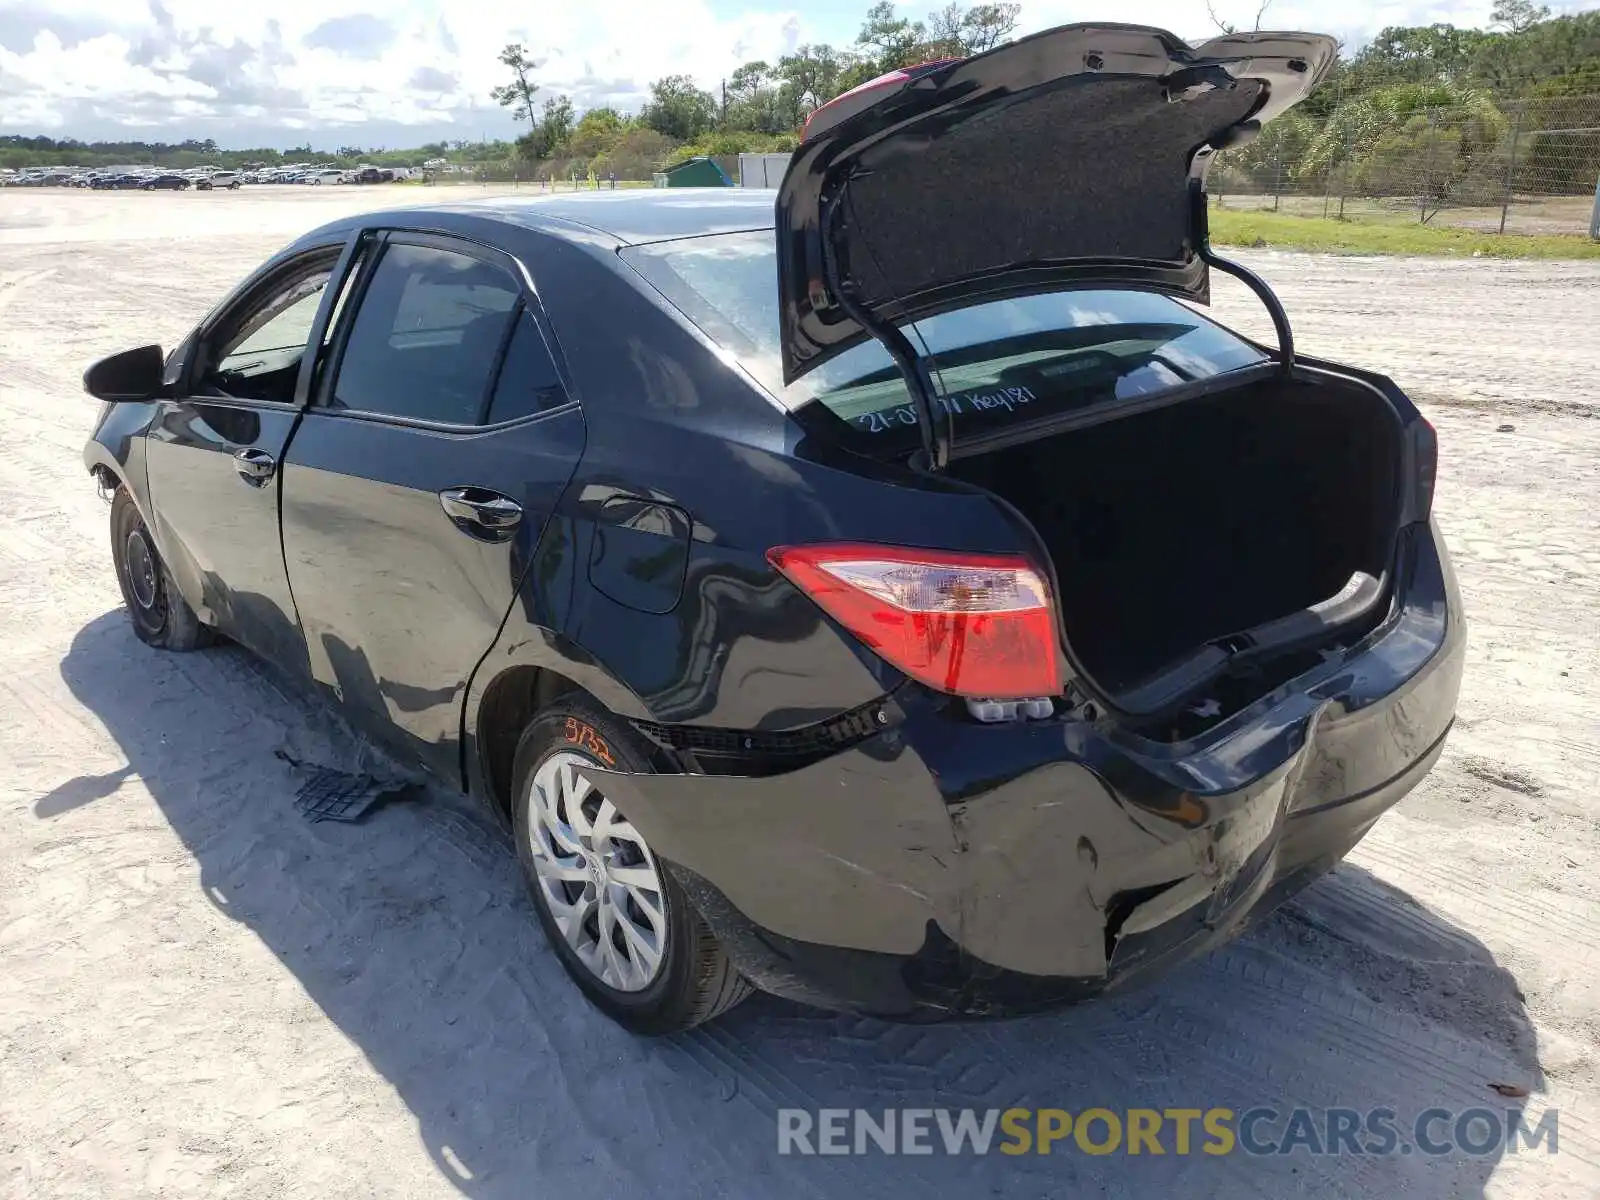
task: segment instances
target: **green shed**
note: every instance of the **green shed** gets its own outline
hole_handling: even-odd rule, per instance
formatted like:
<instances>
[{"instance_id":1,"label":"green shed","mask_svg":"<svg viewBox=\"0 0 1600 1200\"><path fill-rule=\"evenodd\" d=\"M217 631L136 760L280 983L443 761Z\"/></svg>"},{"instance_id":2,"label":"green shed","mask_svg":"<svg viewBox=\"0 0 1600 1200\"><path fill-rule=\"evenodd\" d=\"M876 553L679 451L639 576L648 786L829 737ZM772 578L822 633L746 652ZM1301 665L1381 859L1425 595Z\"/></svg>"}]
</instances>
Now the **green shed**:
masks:
<instances>
[{"instance_id":1,"label":"green shed","mask_svg":"<svg viewBox=\"0 0 1600 1200\"><path fill-rule=\"evenodd\" d=\"M733 187L733 182L719 164L709 157L700 156L688 159L665 170L654 173L653 179L655 187Z\"/></svg>"}]
</instances>

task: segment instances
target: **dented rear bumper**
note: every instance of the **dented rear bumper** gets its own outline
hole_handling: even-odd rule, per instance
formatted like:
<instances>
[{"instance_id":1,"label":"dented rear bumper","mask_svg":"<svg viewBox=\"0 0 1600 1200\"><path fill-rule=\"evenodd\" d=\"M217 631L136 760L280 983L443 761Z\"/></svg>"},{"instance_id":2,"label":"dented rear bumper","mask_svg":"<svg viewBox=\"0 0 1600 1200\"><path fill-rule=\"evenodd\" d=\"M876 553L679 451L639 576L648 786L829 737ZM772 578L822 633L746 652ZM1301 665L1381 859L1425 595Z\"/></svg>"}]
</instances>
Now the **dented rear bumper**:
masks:
<instances>
[{"instance_id":1,"label":"dented rear bumper","mask_svg":"<svg viewBox=\"0 0 1600 1200\"><path fill-rule=\"evenodd\" d=\"M946 705L921 692L885 702L890 719L883 731L818 763L773 777L595 773L595 779L665 860L743 971L761 988L808 1002L902 1018L1026 1011L1088 997L1139 981L1226 938L1339 859L1433 765L1454 717L1465 637L1447 557L1434 532L1418 529L1405 550L1397 614L1350 655L1275 693L1196 741L1168 746L1130 737L1107 724L1064 720L986 727L952 717Z\"/></svg>"}]
</instances>

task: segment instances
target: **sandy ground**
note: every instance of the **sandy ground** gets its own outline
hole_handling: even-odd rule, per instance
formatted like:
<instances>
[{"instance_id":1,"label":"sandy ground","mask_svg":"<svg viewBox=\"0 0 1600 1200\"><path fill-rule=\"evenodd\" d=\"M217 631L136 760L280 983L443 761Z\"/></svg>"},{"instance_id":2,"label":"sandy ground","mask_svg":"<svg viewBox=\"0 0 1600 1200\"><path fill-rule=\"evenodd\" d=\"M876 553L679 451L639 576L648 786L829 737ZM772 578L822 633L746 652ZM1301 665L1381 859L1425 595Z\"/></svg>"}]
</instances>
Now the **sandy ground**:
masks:
<instances>
[{"instance_id":1,"label":"sandy ground","mask_svg":"<svg viewBox=\"0 0 1600 1200\"><path fill-rule=\"evenodd\" d=\"M292 775L272 751L347 763L360 751L325 710L285 690L238 650L167 656L139 645L123 620L107 553L106 514L78 459L94 408L79 390L80 371L96 355L152 339L171 344L233 281L298 231L394 192L287 189L224 196L0 192L0 605L0 966L0 1194L22 1197L634 1196L1063 1195L1590 1197L1600 1192L1600 489L1600 266L1247 256L1284 293L1305 350L1379 366L1427 401L1444 449L1437 501L1472 617L1471 655L1459 724L1437 769L1331 876L1237 944L1139 994L1057 1015L984 1026L909 1028L810 1012L758 997L717 1025L673 1041L635 1041L584 1007L536 930L507 843L463 802L444 796L383 810L364 826L310 825L291 809ZM1491 1082L1530 1087L1529 1115L1559 1108L1560 1150L1447 1157L1193 1157L779 1158L774 1113L781 1106L1393 1107L1405 1122L1425 1108L1504 1107ZM1248 300L1226 293L1218 308L1251 323ZM405 199L470 195L408 189Z\"/></svg>"}]
</instances>

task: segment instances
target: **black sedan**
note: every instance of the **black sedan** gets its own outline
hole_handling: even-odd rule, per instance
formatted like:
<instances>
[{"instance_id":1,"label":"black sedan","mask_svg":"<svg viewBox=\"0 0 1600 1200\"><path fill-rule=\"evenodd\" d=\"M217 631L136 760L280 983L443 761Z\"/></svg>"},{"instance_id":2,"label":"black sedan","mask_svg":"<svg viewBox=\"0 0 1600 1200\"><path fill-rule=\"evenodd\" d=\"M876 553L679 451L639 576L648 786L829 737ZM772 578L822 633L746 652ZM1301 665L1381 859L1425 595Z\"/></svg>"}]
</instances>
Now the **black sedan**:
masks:
<instances>
[{"instance_id":1,"label":"black sedan","mask_svg":"<svg viewBox=\"0 0 1600 1200\"><path fill-rule=\"evenodd\" d=\"M1434 432L1390 380L1296 353L1284 310L1263 282L1209 250L1202 187L1208 157L1295 102L1335 61L1333 41L1308 35L1240 34L1194 49L1156 29L1068 26L877 87L813 118L779 192L670 190L520 198L347 217L305 236L258 269L169 355L150 345L99 361L84 382L105 403L85 463L111 492L111 551L134 632L150 645L188 651L223 636L314 684L372 737L480 799L512 829L541 924L579 987L606 1012L641 1032L677 1030L715 1016L756 986L813 1003L902 1018L1022 1012L1127 986L1224 939L1338 861L1431 768L1454 718L1465 631L1445 547L1431 520ZM1257 345L1198 315L1212 268L1244 277L1274 316L1276 346Z\"/></svg>"},{"instance_id":2,"label":"black sedan","mask_svg":"<svg viewBox=\"0 0 1600 1200\"><path fill-rule=\"evenodd\" d=\"M140 180L138 186L144 190L188 190L193 184L193 180L186 176L173 173L164 173L156 175L147 176Z\"/></svg>"}]
</instances>

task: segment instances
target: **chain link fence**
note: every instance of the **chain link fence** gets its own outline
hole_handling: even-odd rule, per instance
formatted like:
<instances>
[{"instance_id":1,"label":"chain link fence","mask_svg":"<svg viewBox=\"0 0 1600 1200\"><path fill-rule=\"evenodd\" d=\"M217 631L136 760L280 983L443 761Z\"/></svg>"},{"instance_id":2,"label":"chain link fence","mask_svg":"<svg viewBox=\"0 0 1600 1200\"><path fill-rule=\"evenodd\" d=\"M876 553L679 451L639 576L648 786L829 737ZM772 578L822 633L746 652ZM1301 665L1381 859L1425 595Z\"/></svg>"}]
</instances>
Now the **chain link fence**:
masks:
<instances>
[{"instance_id":1,"label":"chain link fence","mask_svg":"<svg viewBox=\"0 0 1600 1200\"><path fill-rule=\"evenodd\" d=\"M588 160L546 160L531 162L516 158L494 160L477 160L451 163L448 167L419 172L419 177L432 184L509 184L516 188L561 191L599 189L650 186L653 173L657 168L654 160L629 161L610 164L603 162L597 171Z\"/></svg>"},{"instance_id":2,"label":"chain link fence","mask_svg":"<svg viewBox=\"0 0 1600 1200\"><path fill-rule=\"evenodd\" d=\"M1412 221L1501 233L1590 233L1600 179L1600 93L1499 101L1485 93L1471 93L1450 104L1416 103L1443 89L1408 85L1334 104L1321 116L1290 113L1267 125L1255 142L1217 155L1207 184L1213 204L1228 208L1265 209L1298 215L1362 221Z\"/></svg>"},{"instance_id":3,"label":"chain link fence","mask_svg":"<svg viewBox=\"0 0 1600 1200\"><path fill-rule=\"evenodd\" d=\"M418 173L425 182L436 184L508 184L515 188L563 191L653 186L653 175L665 165L662 160L631 155L619 155L614 158L544 160L532 162L517 158L464 161ZM738 182L740 169L738 156L717 155L712 158L729 178Z\"/></svg>"},{"instance_id":4,"label":"chain link fence","mask_svg":"<svg viewBox=\"0 0 1600 1200\"><path fill-rule=\"evenodd\" d=\"M1362 222L1413 222L1499 233L1590 234L1600 186L1600 93L1506 98L1489 91L1424 80L1395 79L1349 94L1321 92L1269 124L1254 142L1219 154L1210 170L1208 187L1213 205ZM649 186L658 162L635 154L612 159L529 162L515 158L457 163L427 174L432 184L485 183L542 190ZM728 160L724 168L737 180L737 160Z\"/></svg>"}]
</instances>

